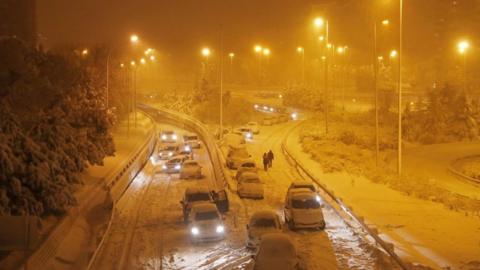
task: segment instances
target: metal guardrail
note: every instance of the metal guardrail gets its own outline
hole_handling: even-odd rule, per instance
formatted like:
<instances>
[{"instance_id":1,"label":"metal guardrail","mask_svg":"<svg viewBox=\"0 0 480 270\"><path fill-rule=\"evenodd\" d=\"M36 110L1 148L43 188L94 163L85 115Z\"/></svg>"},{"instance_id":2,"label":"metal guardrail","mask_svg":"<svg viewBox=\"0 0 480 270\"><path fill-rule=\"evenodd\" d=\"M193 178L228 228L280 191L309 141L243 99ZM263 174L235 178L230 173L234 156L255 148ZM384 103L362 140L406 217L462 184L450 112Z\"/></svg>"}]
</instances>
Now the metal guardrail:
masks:
<instances>
[{"instance_id":1,"label":"metal guardrail","mask_svg":"<svg viewBox=\"0 0 480 270\"><path fill-rule=\"evenodd\" d=\"M83 201L82 199L83 204L69 210L68 213L43 242L40 246L22 265L20 269L24 269L31 264L37 269L49 269L49 261L54 258L65 237L71 229L79 217L91 209L92 205L99 200L100 197L113 188L122 184L125 190L130 182L119 183L119 179L133 179L147 161L155 147L156 141L156 132L155 125L149 133L147 141L142 144L138 150L109 174L104 179L107 184L103 186L99 185L89 190L88 195ZM136 164L142 164L142 166L131 167ZM115 196L112 196L112 201L116 201ZM154 120L149 117L152 122ZM133 170L137 172L132 173Z\"/></svg>"},{"instance_id":2,"label":"metal guardrail","mask_svg":"<svg viewBox=\"0 0 480 270\"><path fill-rule=\"evenodd\" d=\"M473 183L478 185L479 183L480 185L480 180L467 175L462 172L456 168L456 166L458 163L466 161L472 159L480 159L480 155L470 155L472 156L468 156L460 158L459 158L453 161L448 167L449 172L456 176Z\"/></svg>"},{"instance_id":3,"label":"metal guardrail","mask_svg":"<svg viewBox=\"0 0 480 270\"><path fill-rule=\"evenodd\" d=\"M409 266L395 253L393 245L386 242L378 235L378 233L371 228L364 222L362 218L358 217L347 205L323 184L307 169L292 155L286 146L286 141L291 132L300 125L301 121L299 123L290 129L282 141L281 146L282 151L285 156L293 163L292 165L296 167L297 170L303 172L308 178L319 186L330 198L332 200L339 206L342 211L353 219L357 223L361 226L366 233L374 239L377 244L381 246L384 251L404 270L410 270Z\"/></svg>"}]
</instances>

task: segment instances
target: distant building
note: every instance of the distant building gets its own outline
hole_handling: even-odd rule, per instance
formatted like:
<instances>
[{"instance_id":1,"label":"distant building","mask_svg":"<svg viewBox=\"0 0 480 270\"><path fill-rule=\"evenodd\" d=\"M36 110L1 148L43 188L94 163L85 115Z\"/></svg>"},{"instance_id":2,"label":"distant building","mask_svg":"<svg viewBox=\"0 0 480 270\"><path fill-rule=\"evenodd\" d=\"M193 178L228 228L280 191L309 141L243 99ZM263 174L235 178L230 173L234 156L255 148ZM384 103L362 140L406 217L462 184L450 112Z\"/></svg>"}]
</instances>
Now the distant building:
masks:
<instances>
[{"instance_id":1,"label":"distant building","mask_svg":"<svg viewBox=\"0 0 480 270\"><path fill-rule=\"evenodd\" d=\"M36 0L0 0L0 37L5 36L16 37L27 43L28 45L35 46L37 42L36 19Z\"/></svg>"}]
</instances>

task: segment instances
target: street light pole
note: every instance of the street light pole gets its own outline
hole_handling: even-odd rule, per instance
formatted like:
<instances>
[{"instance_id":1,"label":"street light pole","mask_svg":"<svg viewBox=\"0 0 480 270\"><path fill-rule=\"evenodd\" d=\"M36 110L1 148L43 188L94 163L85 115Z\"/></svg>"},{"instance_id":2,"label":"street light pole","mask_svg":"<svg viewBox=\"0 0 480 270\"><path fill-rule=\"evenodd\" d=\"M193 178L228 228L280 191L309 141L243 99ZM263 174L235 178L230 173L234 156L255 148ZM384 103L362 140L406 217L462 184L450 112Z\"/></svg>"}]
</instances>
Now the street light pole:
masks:
<instances>
[{"instance_id":1,"label":"street light pole","mask_svg":"<svg viewBox=\"0 0 480 270\"><path fill-rule=\"evenodd\" d=\"M325 86L325 133L328 134L328 113L329 107L328 109L329 104L328 85L328 79L329 59L329 55L328 46L327 48L327 56L325 60L325 72L324 76L325 76L324 80ZM326 43L327 47L329 43L329 23L327 19L326 24L326 33L325 37Z\"/></svg>"},{"instance_id":2,"label":"street light pole","mask_svg":"<svg viewBox=\"0 0 480 270\"><path fill-rule=\"evenodd\" d=\"M398 158L397 156L398 161L397 168L398 172L398 176L401 176L402 172L402 74L401 70L402 68L403 46L403 0L400 0L399 25L399 43L398 66L398 122Z\"/></svg>"},{"instance_id":3,"label":"street light pole","mask_svg":"<svg viewBox=\"0 0 480 270\"><path fill-rule=\"evenodd\" d=\"M378 168L379 154L379 119L378 98L378 85L377 87L378 81L377 83L378 77L378 68L377 43L377 13L376 6L374 3L374 31L373 35L374 39L374 80L375 110L375 159L376 165Z\"/></svg>"}]
</instances>

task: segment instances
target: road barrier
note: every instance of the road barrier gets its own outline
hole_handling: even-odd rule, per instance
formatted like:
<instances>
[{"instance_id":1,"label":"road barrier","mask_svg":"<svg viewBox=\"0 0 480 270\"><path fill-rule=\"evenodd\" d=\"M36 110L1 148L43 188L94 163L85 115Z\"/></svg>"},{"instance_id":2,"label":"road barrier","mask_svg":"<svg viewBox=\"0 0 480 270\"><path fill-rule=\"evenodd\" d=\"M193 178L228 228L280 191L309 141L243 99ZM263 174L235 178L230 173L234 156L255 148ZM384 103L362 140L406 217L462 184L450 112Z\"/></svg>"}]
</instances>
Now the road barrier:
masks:
<instances>
[{"instance_id":1,"label":"road barrier","mask_svg":"<svg viewBox=\"0 0 480 270\"><path fill-rule=\"evenodd\" d=\"M319 186L324 193L328 195L330 199L338 205L340 210L341 211L348 216L355 222L360 225L363 230L370 236L374 239L377 244L381 246L384 251L404 270L410 270L409 266L396 254L394 250L394 246L390 243L385 242L378 234L378 230L371 228L364 222L363 218L359 217L339 198L335 196L334 192L330 190L323 184L306 168L293 156L286 146L286 141L291 132L301 124L300 122L290 129L282 141L281 146L282 151L291 165L295 167L298 172L302 175L304 175Z\"/></svg>"},{"instance_id":2,"label":"road barrier","mask_svg":"<svg viewBox=\"0 0 480 270\"><path fill-rule=\"evenodd\" d=\"M449 172L463 180L466 180L478 185L479 183L480 185L480 180L465 174L460 169L459 171L459 166L463 163L472 160L480 160L480 155L471 155L454 160L448 167Z\"/></svg>"},{"instance_id":3,"label":"road barrier","mask_svg":"<svg viewBox=\"0 0 480 270\"><path fill-rule=\"evenodd\" d=\"M39 247L23 264L20 269L28 269L30 265L35 269L52 269L53 259L63 259L58 254L61 250L62 245L66 245L66 248L70 248L64 241L71 230L79 219L86 216L93 207L105 201L107 195L110 197L114 204L119 199L130 183L140 171L149 159L156 145L156 129L154 124L147 136L147 140L138 143L136 149L129 158L120 163L103 179L105 185L97 185L84 192L84 198L80 199L81 204L69 210L68 213L52 231ZM153 123L153 119L148 119ZM112 217L114 212L112 208Z\"/></svg>"}]
</instances>

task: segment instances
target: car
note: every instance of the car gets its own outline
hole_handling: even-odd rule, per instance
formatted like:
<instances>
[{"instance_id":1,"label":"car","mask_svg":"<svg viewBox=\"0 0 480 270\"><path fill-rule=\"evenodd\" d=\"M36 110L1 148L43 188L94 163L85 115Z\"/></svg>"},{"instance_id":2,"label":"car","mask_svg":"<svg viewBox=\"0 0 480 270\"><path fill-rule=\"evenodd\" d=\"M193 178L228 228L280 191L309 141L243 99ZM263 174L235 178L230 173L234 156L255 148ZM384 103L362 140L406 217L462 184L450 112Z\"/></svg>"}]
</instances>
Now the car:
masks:
<instances>
[{"instance_id":1,"label":"car","mask_svg":"<svg viewBox=\"0 0 480 270\"><path fill-rule=\"evenodd\" d=\"M177 145L161 145L158 147L157 156L160 160L166 160L170 158L176 154L179 150L179 146Z\"/></svg>"},{"instance_id":2,"label":"car","mask_svg":"<svg viewBox=\"0 0 480 270\"><path fill-rule=\"evenodd\" d=\"M189 158L183 155L177 155L179 156L174 156L169 159L166 163L162 165L162 171L169 174L178 173L181 169L183 162Z\"/></svg>"},{"instance_id":3,"label":"car","mask_svg":"<svg viewBox=\"0 0 480 270\"><path fill-rule=\"evenodd\" d=\"M185 134L184 133L183 138L185 144L190 146L193 149L197 149L201 148L201 142L197 135L195 134Z\"/></svg>"},{"instance_id":4,"label":"car","mask_svg":"<svg viewBox=\"0 0 480 270\"><path fill-rule=\"evenodd\" d=\"M253 161L245 161L247 162L243 162L237 169L236 179L238 179L242 173L247 172L258 172L258 167L257 167L255 162Z\"/></svg>"},{"instance_id":5,"label":"car","mask_svg":"<svg viewBox=\"0 0 480 270\"><path fill-rule=\"evenodd\" d=\"M300 263L295 245L292 240L287 234L281 233L269 233L262 236L256 255L253 256L254 262L254 269L257 270L296 270L300 269Z\"/></svg>"},{"instance_id":6,"label":"car","mask_svg":"<svg viewBox=\"0 0 480 270\"><path fill-rule=\"evenodd\" d=\"M188 222L188 218L190 213L190 211L193 205L204 202L208 202L213 203L214 201L211 191L206 187L202 186L197 186L199 187L187 187L185 190L184 196L180 203L182 206L184 221L186 223Z\"/></svg>"},{"instance_id":7,"label":"car","mask_svg":"<svg viewBox=\"0 0 480 270\"><path fill-rule=\"evenodd\" d=\"M226 163L227 167L231 169L235 169L245 162L250 161L251 161L251 156L244 145L239 145L241 146L230 146L227 155L226 159Z\"/></svg>"},{"instance_id":8,"label":"car","mask_svg":"<svg viewBox=\"0 0 480 270\"><path fill-rule=\"evenodd\" d=\"M248 122L246 126L251 130L253 134L258 134L260 133L259 126L257 122Z\"/></svg>"},{"instance_id":9,"label":"car","mask_svg":"<svg viewBox=\"0 0 480 270\"><path fill-rule=\"evenodd\" d=\"M295 181L290 184L290 185L287 192L291 190L292 189L306 188L317 194L316 197L317 195L316 199L320 202L321 202L321 198L318 194L317 188L315 186L312 182L304 181Z\"/></svg>"},{"instance_id":10,"label":"car","mask_svg":"<svg viewBox=\"0 0 480 270\"><path fill-rule=\"evenodd\" d=\"M177 152L174 154L177 156L183 156L187 158L188 159L193 159L193 153L191 147L188 145L183 145L183 146L178 148Z\"/></svg>"},{"instance_id":11,"label":"car","mask_svg":"<svg viewBox=\"0 0 480 270\"><path fill-rule=\"evenodd\" d=\"M202 178L202 168L198 163L197 161L191 160L186 160L181 167L179 172L179 176L181 179L194 178Z\"/></svg>"},{"instance_id":12,"label":"car","mask_svg":"<svg viewBox=\"0 0 480 270\"><path fill-rule=\"evenodd\" d=\"M287 193L284 210L285 223L287 224L292 231L298 228L308 228L325 229L325 222L318 194L307 188L295 188L289 190Z\"/></svg>"},{"instance_id":13,"label":"car","mask_svg":"<svg viewBox=\"0 0 480 270\"><path fill-rule=\"evenodd\" d=\"M246 140L252 140L253 138L253 134L252 130L248 127L240 127L235 130L234 133L241 134L245 139Z\"/></svg>"},{"instance_id":14,"label":"car","mask_svg":"<svg viewBox=\"0 0 480 270\"><path fill-rule=\"evenodd\" d=\"M270 126L274 124L275 124L274 118L271 116L265 116L262 121L262 125L266 126Z\"/></svg>"},{"instance_id":15,"label":"car","mask_svg":"<svg viewBox=\"0 0 480 270\"><path fill-rule=\"evenodd\" d=\"M262 236L269 233L282 233L282 224L279 215L274 212L276 211L268 210L261 210L253 213L249 220L248 224L246 225L247 233L247 239L246 244L247 248L252 249L256 249L260 242Z\"/></svg>"},{"instance_id":16,"label":"car","mask_svg":"<svg viewBox=\"0 0 480 270\"><path fill-rule=\"evenodd\" d=\"M235 147L239 147L237 146L242 145L246 144L246 140L245 139L241 133L228 133L230 134L226 134L223 138L223 145Z\"/></svg>"},{"instance_id":17,"label":"car","mask_svg":"<svg viewBox=\"0 0 480 270\"><path fill-rule=\"evenodd\" d=\"M165 130L160 133L160 139L162 143L176 143L178 138L176 133L173 131L169 130Z\"/></svg>"},{"instance_id":18,"label":"car","mask_svg":"<svg viewBox=\"0 0 480 270\"><path fill-rule=\"evenodd\" d=\"M222 217L218 210L216 205L212 203L205 202L201 202L192 206L191 210L189 214L189 226L191 237L192 242L196 243L202 241L206 241L219 240L225 238L225 229Z\"/></svg>"},{"instance_id":19,"label":"car","mask_svg":"<svg viewBox=\"0 0 480 270\"><path fill-rule=\"evenodd\" d=\"M253 172L243 172L237 180L237 192L241 198L247 198L264 199L264 189L263 184L257 174Z\"/></svg>"}]
</instances>

